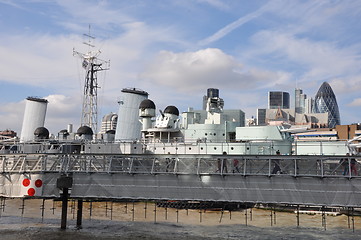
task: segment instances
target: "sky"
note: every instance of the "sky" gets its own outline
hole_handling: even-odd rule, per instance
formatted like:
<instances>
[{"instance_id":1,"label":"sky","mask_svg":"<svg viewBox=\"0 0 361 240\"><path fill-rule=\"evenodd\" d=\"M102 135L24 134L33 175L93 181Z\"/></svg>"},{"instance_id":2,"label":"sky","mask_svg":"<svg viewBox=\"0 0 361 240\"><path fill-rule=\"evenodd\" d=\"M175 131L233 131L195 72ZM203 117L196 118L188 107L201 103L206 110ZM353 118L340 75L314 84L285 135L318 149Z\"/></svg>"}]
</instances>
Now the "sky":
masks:
<instances>
[{"instance_id":1,"label":"sky","mask_svg":"<svg viewBox=\"0 0 361 240\"><path fill-rule=\"evenodd\" d=\"M132 87L147 91L159 110L169 105L175 105L181 113L189 108L202 109L202 99L208 88L218 88L225 103L224 109L242 109L248 118L256 115L256 108L267 108L269 91L285 91L290 93L293 103L295 88L301 88L308 97L314 97L323 82L328 82L335 93L339 107L342 124L361 122L361 0L251 0L39 0L0 0L0 130L11 129L20 133L24 113L26 96L44 97L49 101L45 125L54 135L72 122L76 130L80 124L83 89L85 73L79 56L73 56L73 49L82 53L99 50L99 59L110 61L110 70L99 72L98 81L100 86L98 93L99 121L105 114L118 112L118 101L122 89ZM89 33L96 38L91 40L92 48L82 43L90 40L84 35Z\"/></svg>"}]
</instances>

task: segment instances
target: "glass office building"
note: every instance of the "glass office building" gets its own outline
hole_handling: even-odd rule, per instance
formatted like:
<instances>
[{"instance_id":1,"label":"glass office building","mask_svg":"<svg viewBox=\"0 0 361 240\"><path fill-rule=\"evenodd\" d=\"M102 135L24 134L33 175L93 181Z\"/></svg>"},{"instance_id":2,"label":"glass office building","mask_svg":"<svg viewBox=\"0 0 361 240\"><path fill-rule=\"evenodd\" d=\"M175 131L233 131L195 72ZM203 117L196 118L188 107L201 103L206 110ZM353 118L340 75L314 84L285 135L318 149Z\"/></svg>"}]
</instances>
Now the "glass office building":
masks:
<instances>
[{"instance_id":1,"label":"glass office building","mask_svg":"<svg viewBox=\"0 0 361 240\"><path fill-rule=\"evenodd\" d=\"M319 89L315 97L314 103L313 104L313 108L312 108L314 113L323 113L327 112L329 113L328 122L328 127L333 128L337 125L340 125L340 117L339 110L335 95L330 85L326 82L324 82Z\"/></svg>"},{"instance_id":2,"label":"glass office building","mask_svg":"<svg viewBox=\"0 0 361 240\"><path fill-rule=\"evenodd\" d=\"M288 92L276 91L270 91L268 101L269 99L269 109L279 109L277 108L285 109L289 109L290 107L290 96Z\"/></svg>"},{"instance_id":3,"label":"glass office building","mask_svg":"<svg viewBox=\"0 0 361 240\"><path fill-rule=\"evenodd\" d=\"M301 114L307 113L306 112L306 103L307 95L303 93L303 90L298 88L296 88L295 91L295 112Z\"/></svg>"}]
</instances>

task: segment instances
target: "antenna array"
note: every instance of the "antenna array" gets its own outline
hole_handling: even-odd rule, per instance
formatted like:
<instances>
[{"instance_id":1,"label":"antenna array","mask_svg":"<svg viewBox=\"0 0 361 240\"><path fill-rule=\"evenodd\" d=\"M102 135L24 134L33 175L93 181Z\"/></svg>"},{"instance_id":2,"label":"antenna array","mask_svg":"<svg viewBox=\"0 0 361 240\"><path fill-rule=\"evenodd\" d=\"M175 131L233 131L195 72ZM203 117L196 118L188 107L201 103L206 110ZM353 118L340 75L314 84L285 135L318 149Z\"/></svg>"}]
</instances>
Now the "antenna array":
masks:
<instances>
[{"instance_id":1,"label":"antenna array","mask_svg":"<svg viewBox=\"0 0 361 240\"><path fill-rule=\"evenodd\" d=\"M95 37L90 34L90 24L89 27L89 33L83 35L88 38L87 42L82 42L89 47L88 53L81 53L73 49L73 56L79 56L82 60L82 66L85 70L85 79L83 95L82 106L81 126L88 126L92 129L94 133L97 133L98 127L98 121L97 91L99 87L97 79L97 72L105 70L109 70L110 65L110 61L105 61L98 58L100 54L100 50L96 51L92 51L92 48L95 48L95 45L91 42L95 40Z\"/></svg>"}]
</instances>

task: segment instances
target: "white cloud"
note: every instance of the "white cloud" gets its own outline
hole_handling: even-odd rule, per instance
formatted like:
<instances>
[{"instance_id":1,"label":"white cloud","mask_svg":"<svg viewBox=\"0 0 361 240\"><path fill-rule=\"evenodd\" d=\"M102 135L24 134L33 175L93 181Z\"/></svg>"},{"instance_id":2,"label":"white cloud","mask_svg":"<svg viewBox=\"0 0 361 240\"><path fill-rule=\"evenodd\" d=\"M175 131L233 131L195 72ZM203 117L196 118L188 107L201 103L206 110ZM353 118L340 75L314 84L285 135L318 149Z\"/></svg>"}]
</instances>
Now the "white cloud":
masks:
<instances>
[{"instance_id":1,"label":"white cloud","mask_svg":"<svg viewBox=\"0 0 361 240\"><path fill-rule=\"evenodd\" d=\"M48 100L47 115L46 113L45 127L47 127L51 133L55 134L61 130L66 128L69 123L74 124L74 131L80 125L81 113L81 101L80 97L76 97L66 96L58 94L59 95L50 95L44 98Z\"/></svg>"},{"instance_id":2,"label":"white cloud","mask_svg":"<svg viewBox=\"0 0 361 240\"><path fill-rule=\"evenodd\" d=\"M79 125L81 113L80 100L77 98L61 95L50 95L46 97L43 97L49 101L47 108L45 123L45 127L49 129L50 132L56 134L60 130L66 128L67 124L72 123L75 127ZM18 102L5 103L0 106L0 110L1 126L2 130L6 129L10 129L15 130L20 137L25 107L25 100L22 100Z\"/></svg>"},{"instance_id":3,"label":"white cloud","mask_svg":"<svg viewBox=\"0 0 361 240\"><path fill-rule=\"evenodd\" d=\"M23 100L19 102L11 102L6 104L2 104L0 105L0 109L1 129L0 130L10 129L16 131L19 135L21 128L21 126L23 118L25 106L25 100Z\"/></svg>"},{"instance_id":4,"label":"white cloud","mask_svg":"<svg viewBox=\"0 0 361 240\"><path fill-rule=\"evenodd\" d=\"M354 99L350 104L349 102L348 106L355 107L360 107L361 105L361 98L358 98Z\"/></svg>"},{"instance_id":5,"label":"white cloud","mask_svg":"<svg viewBox=\"0 0 361 240\"><path fill-rule=\"evenodd\" d=\"M32 35L23 35L19 36L4 36L0 41L0 51L7 57L0 60L2 68L0 72L0 80L7 81L14 83L45 87L53 86L52 87L68 85L71 86L77 75L68 70L74 68L74 62L71 51L73 46L71 38L67 38L63 36L50 36L44 35L40 36ZM25 38L28 42L23 42Z\"/></svg>"},{"instance_id":6,"label":"white cloud","mask_svg":"<svg viewBox=\"0 0 361 240\"><path fill-rule=\"evenodd\" d=\"M288 63L290 62L293 64L306 70L301 80L312 81L321 81L342 76L350 77L359 73L360 60L358 55L352 47L346 48L340 48L335 44L328 42L316 41L312 41L306 38L298 38L295 36L280 32L272 31L261 31L252 38L257 46L252 52L254 55L261 56L263 55L268 56L272 55L277 57L277 61Z\"/></svg>"},{"instance_id":7,"label":"white cloud","mask_svg":"<svg viewBox=\"0 0 361 240\"><path fill-rule=\"evenodd\" d=\"M157 57L151 62L145 72L140 75L141 78L147 79L155 82L160 85L174 88L182 92L198 92L209 87L221 87L224 89L239 89L262 88L267 85L281 83L288 79L288 75L281 72L273 72L261 70L253 68L249 69L244 69L240 63L236 61L233 57L222 52L220 49L209 48L193 52L174 53L169 51L161 51Z\"/></svg>"},{"instance_id":8,"label":"white cloud","mask_svg":"<svg viewBox=\"0 0 361 240\"><path fill-rule=\"evenodd\" d=\"M68 27L73 30L78 30L81 25L86 26L85 24L91 24L96 26L102 29L110 27L109 25L117 26L121 26L121 24L126 23L133 22L135 19L125 13L126 12L119 7L106 1L96 1L91 4L86 0L56 0L56 2L62 9L66 13L70 15L70 18L58 17L58 24L64 26ZM77 26L74 22L80 23Z\"/></svg>"}]
</instances>

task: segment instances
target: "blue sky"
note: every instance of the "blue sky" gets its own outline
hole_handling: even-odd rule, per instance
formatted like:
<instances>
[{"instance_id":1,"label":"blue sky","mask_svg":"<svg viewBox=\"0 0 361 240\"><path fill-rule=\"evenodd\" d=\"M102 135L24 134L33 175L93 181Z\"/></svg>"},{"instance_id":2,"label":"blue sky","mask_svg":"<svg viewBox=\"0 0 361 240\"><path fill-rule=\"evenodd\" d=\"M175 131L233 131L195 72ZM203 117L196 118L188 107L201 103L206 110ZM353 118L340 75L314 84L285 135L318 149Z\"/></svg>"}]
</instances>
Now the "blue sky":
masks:
<instances>
[{"instance_id":1,"label":"blue sky","mask_svg":"<svg viewBox=\"0 0 361 240\"><path fill-rule=\"evenodd\" d=\"M359 22L361 15L361 1L357 0L291 0L266 1L262 0L134 0L120 1L102 0L0 0L0 129L13 129L20 132L24 108L24 99L29 96L37 96L47 98L49 102L45 126L55 133L73 122L75 129L79 126L84 73L79 58L72 56L73 48L84 53L89 50L82 42L88 40L83 37L91 24L91 32L96 38L92 43L102 52L100 58L111 61L110 70L99 75L100 88L99 93L100 117L110 112L117 112L117 100L123 87L135 87L147 91L159 110L169 105L174 105L184 112L189 106L199 110L202 105L202 97L210 87L219 88L221 97L225 99L225 109L242 109L248 117L255 116L257 108L267 108L267 92L275 90L289 91L292 97L296 87L300 87L309 97L314 97L322 82L327 81L335 92L340 110L342 125L361 121L361 26Z\"/></svg>"}]
</instances>

